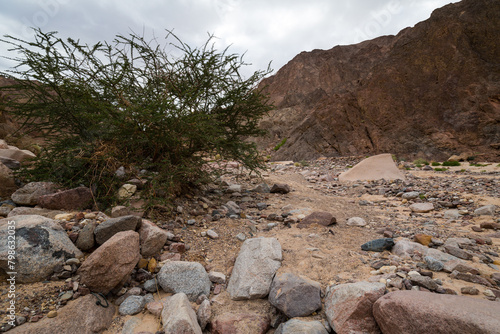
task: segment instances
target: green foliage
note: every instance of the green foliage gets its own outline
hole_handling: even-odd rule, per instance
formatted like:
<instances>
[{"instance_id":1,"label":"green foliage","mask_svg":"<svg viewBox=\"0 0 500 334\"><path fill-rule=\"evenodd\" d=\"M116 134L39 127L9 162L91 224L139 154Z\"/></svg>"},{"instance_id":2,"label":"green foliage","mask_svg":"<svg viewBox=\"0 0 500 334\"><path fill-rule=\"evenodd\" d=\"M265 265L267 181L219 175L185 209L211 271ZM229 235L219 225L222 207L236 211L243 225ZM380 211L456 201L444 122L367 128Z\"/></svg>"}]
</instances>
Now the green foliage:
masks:
<instances>
[{"instance_id":1,"label":"green foliage","mask_svg":"<svg viewBox=\"0 0 500 334\"><path fill-rule=\"evenodd\" d=\"M469 166L476 167L484 167L489 165L491 164L482 164L470 162L469 165Z\"/></svg>"},{"instance_id":2,"label":"green foliage","mask_svg":"<svg viewBox=\"0 0 500 334\"><path fill-rule=\"evenodd\" d=\"M459 166L461 165L460 162L453 160L448 160L450 161L446 161L442 163L442 166Z\"/></svg>"},{"instance_id":3,"label":"green foliage","mask_svg":"<svg viewBox=\"0 0 500 334\"><path fill-rule=\"evenodd\" d=\"M419 198L422 200L425 200L426 198L425 194L419 194Z\"/></svg>"},{"instance_id":4,"label":"green foliage","mask_svg":"<svg viewBox=\"0 0 500 334\"><path fill-rule=\"evenodd\" d=\"M23 132L43 133L48 145L33 166L20 175L30 180L52 180L70 187L82 184L90 187L99 201L109 205L120 182L113 173L120 166L124 166L134 174L146 168L148 181L143 196L150 199L165 197L206 182L218 174L209 164L211 157L237 161L253 171L265 166L254 144L244 139L264 134L258 126L259 119L271 109L267 98L257 86L261 79L272 70L258 71L245 80L239 73L245 64L241 56L228 53L227 49L220 52L214 48L212 35L200 48L191 48L170 32L166 37L174 42L167 45L181 55L175 57L155 40L149 41L135 34L124 36L118 35L112 43L105 42L90 46L70 38L63 40L55 32L45 33L38 29L33 43L7 36L0 41L8 43L19 56L15 58L18 65L3 75L16 80L15 84L0 89L15 98L1 107L24 124Z\"/></svg>"},{"instance_id":5,"label":"green foliage","mask_svg":"<svg viewBox=\"0 0 500 334\"><path fill-rule=\"evenodd\" d=\"M434 166L440 166L442 165L438 162L431 162L431 165Z\"/></svg>"},{"instance_id":6,"label":"green foliage","mask_svg":"<svg viewBox=\"0 0 500 334\"><path fill-rule=\"evenodd\" d=\"M415 164L415 168L416 167L420 168L424 166L421 164Z\"/></svg>"},{"instance_id":7,"label":"green foliage","mask_svg":"<svg viewBox=\"0 0 500 334\"><path fill-rule=\"evenodd\" d=\"M286 143L287 139L286 136L284 139L279 142L281 143L279 143L275 146L273 150L276 151L277 151Z\"/></svg>"},{"instance_id":8,"label":"green foliage","mask_svg":"<svg viewBox=\"0 0 500 334\"><path fill-rule=\"evenodd\" d=\"M420 158L416 160L413 163L416 165L429 165L429 162L424 159Z\"/></svg>"},{"instance_id":9,"label":"green foliage","mask_svg":"<svg viewBox=\"0 0 500 334\"><path fill-rule=\"evenodd\" d=\"M449 169L445 168L434 168L435 171L446 171Z\"/></svg>"}]
</instances>

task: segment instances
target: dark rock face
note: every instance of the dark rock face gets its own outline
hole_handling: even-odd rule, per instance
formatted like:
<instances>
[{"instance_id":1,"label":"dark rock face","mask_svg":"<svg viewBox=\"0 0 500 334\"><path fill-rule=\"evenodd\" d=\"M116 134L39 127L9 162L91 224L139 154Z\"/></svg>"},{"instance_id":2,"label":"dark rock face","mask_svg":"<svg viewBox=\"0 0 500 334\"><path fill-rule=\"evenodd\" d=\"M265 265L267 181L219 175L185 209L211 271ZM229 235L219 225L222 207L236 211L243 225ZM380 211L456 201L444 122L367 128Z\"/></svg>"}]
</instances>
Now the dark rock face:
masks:
<instances>
[{"instance_id":1,"label":"dark rock face","mask_svg":"<svg viewBox=\"0 0 500 334\"><path fill-rule=\"evenodd\" d=\"M261 87L265 87L277 109L260 123L269 133L268 137L258 140L260 147L273 147L285 137L287 142L272 157L276 160L297 160L328 156L368 154L387 152L403 155L418 155L436 159L443 159L460 152L473 152L485 154L484 158L493 160L500 156L500 23L500 2L493 0L464 0L436 10L428 20L403 30L396 36L385 36L353 45L335 47L329 50L316 50L300 53L273 76L263 80Z\"/></svg>"}]
</instances>

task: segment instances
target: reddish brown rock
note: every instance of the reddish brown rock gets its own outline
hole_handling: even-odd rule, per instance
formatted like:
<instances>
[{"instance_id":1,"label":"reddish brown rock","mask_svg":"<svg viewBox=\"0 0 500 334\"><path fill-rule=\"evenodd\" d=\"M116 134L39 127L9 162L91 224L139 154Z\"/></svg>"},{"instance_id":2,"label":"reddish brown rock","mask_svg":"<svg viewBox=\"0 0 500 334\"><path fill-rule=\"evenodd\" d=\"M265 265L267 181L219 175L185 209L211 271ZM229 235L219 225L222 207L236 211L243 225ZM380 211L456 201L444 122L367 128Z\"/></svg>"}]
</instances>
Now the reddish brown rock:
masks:
<instances>
[{"instance_id":1,"label":"reddish brown rock","mask_svg":"<svg viewBox=\"0 0 500 334\"><path fill-rule=\"evenodd\" d=\"M30 182L21 188L17 190L13 193L11 197L14 202L19 205L24 205L33 206L39 204L39 199L45 195L54 193L58 188L56 184L51 182Z\"/></svg>"},{"instance_id":2,"label":"reddish brown rock","mask_svg":"<svg viewBox=\"0 0 500 334\"><path fill-rule=\"evenodd\" d=\"M133 231L124 231L116 234L94 251L83 263L77 272L81 277L80 283L85 285L93 291L106 294L111 290L130 274L140 259L139 234Z\"/></svg>"},{"instance_id":3,"label":"reddish brown rock","mask_svg":"<svg viewBox=\"0 0 500 334\"><path fill-rule=\"evenodd\" d=\"M92 295L88 295L69 302L68 305L61 308L57 311L57 317L51 319L45 318L37 322L24 324L9 331L9 333L16 334L52 333L55 334L90 334L101 333L111 325L115 310L114 304L111 304L106 308L96 305L96 297Z\"/></svg>"},{"instance_id":4,"label":"reddish brown rock","mask_svg":"<svg viewBox=\"0 0 500 334\"><path fill-rule=\"evenodd\" d=\"M244 334L248 333L257 334L265 334L270 326L270 320L268 316L258 314L246 313L226 313L217 317L212 323L212 334Z\"/></svg>"},{"instance_id":5,"label":"reddish brown rock","mask_svg":"<svg viewBox=\"0 0 500 334\"><path fill-rule=\"evenodd\" d=\"M490 222L485 222L480 224L480 227L486 229L492 229L496 230L500 229L500 223Z\"/></svg>"},{"instance_id":6,"label":"reddish brown rock","mask_svg":"<svg viewBox=\"0 0 500 334\"><path fill-rule=\"evenodd\" d=\"M42 196L39 199L39 205L45 208L55 210L79 210L89 208L92 204L92 194L90 189L86 187L80 187L76 188Z\"/></svg>"},{"instance_id":7,"label":"reddish brown rock","mask_svg":"<svg viewBox=\"0 0 500 334\"><path fill-rule=\"evenodd\" d=\"M500 19L500 2L496 0L464 0L435 10L429 19L401 32L395 36L384 36L357 44L300 53L274 75L263 80L261 84L270 95L270 101L277 107L262 119L261 125L269 134L258 141L261 148L272 148L286 137L286 144L276 151L271 150L274 160L308 160L323 156L340 156L374 154L382 152L413 155L421 151L444 161L453 153L472 152L484 153L486 160L498 161L500 144L497 135L500 131L498 120L500 92L498 61L500 57Z\"/></svg>"},{"instance_id":8,"label":"reddish brown rock","mask_svg":"<svg viewBox=\"0 0 500 334\"><path fill-rule=\"evenodd\" d=\"M377 300L373 307L373 314L383 333L403 333L407 334L434 333L450 333L475 334L498 333L500 326L500 303L462 296L443 295L416 291L396 291L388 294Z\"/></svg>"},{"instance_id":9,"label":"reddish brown rock","mask_svg":"<svg viewBox=\"0 0 500 334\"><path fill-rule=\"evenodd\" d=\"M299 228L304 227L306 227L313 224L316 224L324 226L329 226L337 223L336 219L331 213L325 212L321 212L317 211L319 212L314 212L307 216L302 220L298 226Z\"/></svg>"},{"instance_id":10,"label":"reddish brown rock","mask_svg":"<svg viewBox=\"0 0 500 334\"><path fill-rule=\"evenodd\" d=\"M271 193L275 193L286 194L290 192L291 190L289 185L285 184L274 184L270 190Z\"/></svg>"}]
</instances>

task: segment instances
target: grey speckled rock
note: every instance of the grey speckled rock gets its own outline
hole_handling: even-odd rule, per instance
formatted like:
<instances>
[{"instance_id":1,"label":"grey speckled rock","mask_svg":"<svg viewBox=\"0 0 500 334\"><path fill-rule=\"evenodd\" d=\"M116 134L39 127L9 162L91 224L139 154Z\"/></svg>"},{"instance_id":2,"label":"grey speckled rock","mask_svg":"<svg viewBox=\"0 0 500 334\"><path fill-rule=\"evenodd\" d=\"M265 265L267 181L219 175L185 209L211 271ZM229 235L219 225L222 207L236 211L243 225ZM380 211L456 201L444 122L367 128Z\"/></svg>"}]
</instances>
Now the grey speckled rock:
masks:
<instances>
[{"instance_id":1,"label":"grey speckled rock","mask_svg":"<svg viewBox=\"0 0 500 334\"><path fill-rule=\"evenodd\" d=\"M83 253L73 244L64 230L57 222L45 217L34 215L16 216L0 219L0 267L7 272L13 271L8 266L8 240L9 230L13 230L8 226L15 226L16 244L16 259L15 270L17 273L16 281L20 283L30 283L45 280L51 274L57 265L64 265L66 260L77 257L78 258L83 257ZM15 225L8 223L14 221Z\"/></svg>"},{"instance_id":2,"label":"grey speckled rock","mask_svg":"<svg viewBox=\"0 0 500 334\"><path fill-rule=\"evenodd\" d=\"M140 217L130 215L117 218L113 218L106 220L97 226L94 231L95 237L97 244L101 245L109 239L114 235L119 232L126 231L130 230L133 231L140 227L142 220Z\"/></svg>"},{"instance_id":3,"label":"grey speckled rock","mask_svg":"<svg viewBox=\"0 0 500 334\"><path fill-rule=\"evenodd\" d=\"M178 293L170 297L167 297L164 303L164 307L161 314L162 322L164 326L163 330L167 333L202 334L202 331L197 321L197 318L195 313L191 306L187 297L184 293Z\"/></svg>"},{"instance_id":4,"label":"grey speckled rock","mask_svg":"<svg viewBox=\"0 0 500 334\"><path fill-rule=\"evenodd\" d=\"M49 182L30 182L21 188L17 190L12 194L11 198L16 204L21 205L33 206L38 204L38 201L41 196L54 193L57 191L58 187L55 183Z\"/></svg>"},{"instance_id":5,"label":"grey speckled rock","mask_svg":"<svg viewBox=\"0 0 500 334\"><path fill-rule=\"evenodd\" d=\"M303 333L312 334L329 334L325 328L320 321L304 321L296 319L291 319L284 323L280 324L280 325L275 332L275 334L305 334Z\"/></svg>"},{"instance_id":6,"label":"grey speckled rock","mask_svg":"<svg viewBox=\"0 0 500 334\"><path fill-rule=\"evenodd\" d=\"M440 261L439 261L434 258L430 256L426 256L424 259L428 268L433 271L439 272L440 271L444 269L444 264Z\"/></svg>"},{"instance_id":7,"label":"grey speckled rock","mask_svg":"<svg viewBox=\"0 0 500 334\"><path fill-rule=\"evenodd\" d=\"M174 261L171 262L167 262L161 269L157 276L158 282L159 284L165 292L180 293L186 294L190 301L195 301L201 295L209 296L211 285L207 272L201 264L196 262Z\"/></svg>"},{"instance_id":8,"label":"grey speckled rock","mask_svg":"<svg viewBox=\"0 0 500 334\"><path fill-rule=\"evenodd\" d=\"M310 315L321 307L321 288L320 284L307 278L298 276L290 273L285 273L280 275L276 275L272 283L269 295L269 302L278 309L282 311L286 315L291 318L296 317L304 317Z\"/></svg>"},{"instance_id":9,"label":"grey speckled rock","mask_svg":"<svg viewBox=\"0 0 500 334\"><path fill-rule=\"evenodd\" d=\"M268 295L274 275L281 265L282 255L281 246L277 239L273 238L254 238L247 240L243 243L235 263L228 285L227 290L233 300L257 299L262 298Z\"/></svg>"},{"instance_id":10,"label":"grey speckled rock","mask_svg":"<svg viewBox=\"0 0 500 334\"><path fill-rule=\"evenodd\" d=\"M495 205L485 205L487 206L483 206L475 210L474 213L476 216L485 215L492 215L492 217L495 213L496 207Z\"/></svg>"},{"instance_id":11,"label":"grey speckled rock","mask_svg":"<svg viewBox=\"0 0 500 334\"><path fill-rule=\"evenodd\" d=\"M325 299L325 312L329 323L334 331L338 333L380 333L376 322L372 314L372 307L374 302L384 294L386 286L382 283L357 282L355 283L343 284L329 287L328 293Z\"/></svg>"},{"instance_id":12,"label":"grey speckled rock","mask_svg":"<svg viewBox=\"0 0 500 334\"><path fill-rule=\"evenodd\" d=\"M122 315L133 315L138 313L141 312L146 304L146 299L142 296L132 295L125 299L120 305L119 310L119 314Z\"/></svg>"}]
</instances>

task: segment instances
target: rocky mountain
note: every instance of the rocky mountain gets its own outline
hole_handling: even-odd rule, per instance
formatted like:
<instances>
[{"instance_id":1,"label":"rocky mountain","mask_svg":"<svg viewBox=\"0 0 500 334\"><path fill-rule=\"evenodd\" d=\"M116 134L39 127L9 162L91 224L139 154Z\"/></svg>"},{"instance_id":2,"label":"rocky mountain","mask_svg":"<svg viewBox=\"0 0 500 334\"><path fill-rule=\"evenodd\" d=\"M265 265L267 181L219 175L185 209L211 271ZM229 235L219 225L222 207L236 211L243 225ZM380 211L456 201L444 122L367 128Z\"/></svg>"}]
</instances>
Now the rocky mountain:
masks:
<instances>
[{"instance_id":1,"label":"rocky mountain","mask_svg":"<svg viewBox=\"0 0 500 334\"><path fill-rule=\"evenodd\" d=\"M433 11L429 19L402 31L395 36L385 36L353 45L337 46L329 50L316 50L300 53L274 75L262 82L276 108L260 125L269 131L269 135L257 142L263 148L272 148L287 138L286 143L276 151L271 150L275 160L291 159L297 160L329 156L369 154L389 152L402 156L418 156L437 160L465 152L487 159L500 158L500 42L500 0L464 0Z\"/></svg>"}]
</instances>

